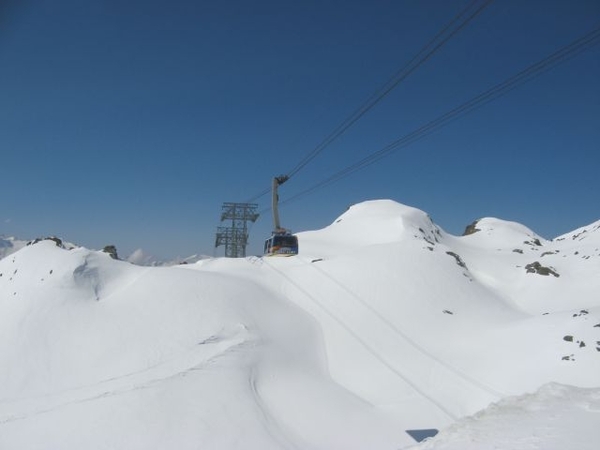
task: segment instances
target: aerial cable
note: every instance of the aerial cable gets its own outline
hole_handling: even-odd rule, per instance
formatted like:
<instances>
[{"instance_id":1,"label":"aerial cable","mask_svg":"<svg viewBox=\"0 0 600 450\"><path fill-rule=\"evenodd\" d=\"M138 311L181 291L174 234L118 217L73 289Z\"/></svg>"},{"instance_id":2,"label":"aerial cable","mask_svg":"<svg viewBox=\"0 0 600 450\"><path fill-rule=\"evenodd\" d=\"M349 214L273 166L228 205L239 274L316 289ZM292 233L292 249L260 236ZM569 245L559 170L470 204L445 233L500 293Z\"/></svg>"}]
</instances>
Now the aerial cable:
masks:
<instances>
[{"instance_id":1,"label":"aerial cable","mask_svg":"<svg viewBox=\"0 0 600 450\"><path fill-rule=\"evenodd\" d=\"M266 188L257 194L247 200L246 199L246 203L252 203L256 201L260 198L266 195L271 192L271 187L267 187L269 188Z\"/></svg>"},{"instance_id":2,"label":"aerial cable","mask_svg":"<svg viewBox=\"0 0 600 450\"><path fill-rule=\"evenodd\" d=\"M473 11L471 11L480 0L473 0L460 12L421 49L413 58L366 101L339 125L295 166L287 175L291 177L295 175L314 159L326 148L384 98L396 87L430 58L444 45L487 7L494 0L486 0ZM249 199L248 203L255 201L270 192L269 187Z\"/></svg>"},{"instance_id":3,"label":"aerial cable","mask_svg":"<svg viewBox=\"0 0 600 450\"><path fill-rule=\"evenodd\" d=\"M487 0L473 12L465 18L463 18L478 0L474 0L463 10L447 25L430 40L418 53L381 88L347 118L330 134L288 173L289 178L293 176L302 169L336 139L340 136L393 90L399 84L429 59L438 50L453 37L488 6L494 0ZM460 20L462 20L449 34L436 44L436 42Z\"/></svg>"},{"instance_id":4,"label":"aerial cable","mask_svg":"<svg viewBox=\"0 0 600 450\"><path fill-rule=\"evenodd\" d=\"M570 59L600 42L600 26L580 38L565 46L543 59L535 63L513 76L485 91L468 101L433 120L357 162L335 173L309 188L279 203L285 204L296 200L330 184L340 180L359 170L371 165L395 151L405 147L419 140L461 116L465 115L507 93L519 86L548 71L557 65Z\"/></svg>"}]
</instances>

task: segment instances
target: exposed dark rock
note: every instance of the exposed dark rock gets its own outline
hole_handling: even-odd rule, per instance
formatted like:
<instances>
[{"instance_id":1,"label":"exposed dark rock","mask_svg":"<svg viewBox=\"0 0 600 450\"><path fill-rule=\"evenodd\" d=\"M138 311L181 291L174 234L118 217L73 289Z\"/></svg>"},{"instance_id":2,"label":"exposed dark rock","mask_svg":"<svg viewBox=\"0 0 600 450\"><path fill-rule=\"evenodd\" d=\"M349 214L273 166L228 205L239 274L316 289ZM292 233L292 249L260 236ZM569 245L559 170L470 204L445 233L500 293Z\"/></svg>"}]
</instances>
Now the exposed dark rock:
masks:
<instances>
[{"instance_id":1,"label":"exposed dark rock","mask_svg":"<svg viewBox=\"0 0 600 450\"><path fill-rule=\"evenodd\" d=\"M534 239L530 241L524 241L525 244L529 245L542 246L542 245L539 239L537 238Z\"/></svg>"},{"instance_id":2,"label":"exposed dark rock","mask_svg":"<svg viewBox=\"0 0 600 450\"><path fill-rule=\"evenodd\" d=\"M116 247L113 245L108 245L104 247L102 251L109 254L110 257L116 260L119 260Z\"/></svg>"},{"instance_id":3,"label":"exposed dark rock","mask_svg":"<svg viewBox=\"0 0 600 450\"><path fill-rule=\"evenodd\" d=\"M455 314L451 311L447 310L443 310L443 313L451 315Z\"/></svg>"},{"instance_id":4,"label":"exposed dark rock","mask_svg":"<svg viewBox=\"0 0 600 450\"><path fill-rule=\"evenodd\" d=\"M547 255L555 254L557 252L551 251L545 251L547 252L543 252L540 256L541 257L543 257Z\"/></svg>"},{"instance_id":5,"label":"exposed dark rock","mask_svg":"<svg viewBox=\"0 0 600 450\"><path fill-rule=\"evenodd\" d=\"M467 268L466 264L464 262L460 257L459 255L451 251L448 251L445 253L455 258L456 262L460 267Z\"/></svg>"},{"instance_id":6,"label":"exposed dark rock","mask_svg":"<svg viewBox=\"0 0 600 450\"><path fill-rule=\"evenodd\" d=\"M571 335L566 335L562 338L566 341L569 342L573 342L573 336Z\"/></svg>"},{"instance_id":7,"label":"exposed dark rock","mask_svg":"<svg viewBox=\"0 0 600 450\"><path fill-rule=\"evenodd\" d=\"M425 235L423 238L423 240L426 242L431 245L435 245L435 242L434 242L426 237Z\"/></svg>"},{"instance_id":8,"label":"exposed dark rock","mask_svg":"<svg viewBox=\"0 0 600 450\"><path fill-rule=\"evenodd\" d=\"M465 236L473 234L481 230L476 227L479 220L475 220L475 221L466 227L464 233L463 231L463 236Z\"/></svg>"},{"instance_id":9,"label":"exposed dark rock","mask_svg":"<svg viewBox=\"0 0 600 450\"><path fill-rule=\"evenodd\" d=\"M53 241L56 245L57 247L61 248L65 248L61 239L57 237L53 236L48 236L50 237L41 238L37 238L34 240L27 243L27 246L33 245L38 243L44 240L49 240Z\"/></svg>"},{"instance_id":10,"label":"exposed dark rock","mask_svg":"<svg viewBox=\"0 0 600 450\"><path fill-rule=\"evenodd\" d=\"M586 346L585 342L583 341L582 340L579 344L580 349L581 348Z\"/></svg>"},{"instance_id":11,"label":"exposed dark rock","mask_svg":"<svg viewBox=\"0 0 600 450\"><path fill-rule=\"evenodd\" d=\"M558 277L560 276L556 271L549 267L542 266L537 260L536 262L528 264L525 267L527 273L535 273L546 276L551 275Z\"/></svg>"},{"instance_id":12,"label":"exposed dark rock","mask_svg":"<svg viewBox=\"0 0 600 450\"><path fill-rule=\"evenodd\" d=\"M60 248L64 248L63 241L57 237L53 236L45 238L54 242L55 242L56 246Z\"/></svg>"},{"instance_id":13,"label":"exposed dark rock","mask_svg":"<svg viewBox=\"0 0 600 450\"><path fill-rule=\"evenodd\" d=\"M518 253L523 254L523 250L521 249L514 249L511 251Z\"/></svg>"}]
</instances>

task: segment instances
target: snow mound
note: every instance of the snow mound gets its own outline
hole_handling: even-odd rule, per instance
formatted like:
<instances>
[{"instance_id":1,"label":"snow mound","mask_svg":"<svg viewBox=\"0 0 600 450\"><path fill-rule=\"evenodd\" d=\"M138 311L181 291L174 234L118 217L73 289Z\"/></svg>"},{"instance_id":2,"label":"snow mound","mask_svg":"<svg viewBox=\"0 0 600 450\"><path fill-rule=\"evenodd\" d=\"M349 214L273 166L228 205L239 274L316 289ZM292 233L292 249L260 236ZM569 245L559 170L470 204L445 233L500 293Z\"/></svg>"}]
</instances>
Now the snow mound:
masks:
<instances>
[{"instance_id":1,"label":"snow mound","mask_svg":"<svg viewBox=\"0 0 600 450\"><path fill-rule=\"evenodd\" d=\"M421 450L486 450L492 448L542 450L562 450L567 449L592 450L597 448L600 432L598 428L600 421L600 388L592 388L588 389L552 383L542 386L536 393L507 398L470 417L464 418L442 431L437 436L413 448Z\"/></svg>"},{"instance_id":2,"label":"snow mound","mask_svg":"<svg viewBox=\"0 0 600 450\"><path fill-rule=\"evenodd\" d=\"M303 252L310 254L339 253L344 253L353 249L366 246L398 242L418 236L430 242L436 242L443 238L444 233L431 219L426 213L416 208L404 205L391 200L372 200L351 206L348 210L327 227L319 231L298 233Z\"/></svg>"},{"instance_id":3,"label":"snow mound","mask_svg":"<svg viewBox=\"0 0 600 450\"><path fill-rule=\"evenodd\" d=\"M527 227L519 223L491 217L488 217L477 220L467 228L471 228L471 233L463 237L465 240L477 242L484 242L490 247L498 247L513 246L528 242L534 245L543 245L546 240Z\"/></svg>"}]
</instances>

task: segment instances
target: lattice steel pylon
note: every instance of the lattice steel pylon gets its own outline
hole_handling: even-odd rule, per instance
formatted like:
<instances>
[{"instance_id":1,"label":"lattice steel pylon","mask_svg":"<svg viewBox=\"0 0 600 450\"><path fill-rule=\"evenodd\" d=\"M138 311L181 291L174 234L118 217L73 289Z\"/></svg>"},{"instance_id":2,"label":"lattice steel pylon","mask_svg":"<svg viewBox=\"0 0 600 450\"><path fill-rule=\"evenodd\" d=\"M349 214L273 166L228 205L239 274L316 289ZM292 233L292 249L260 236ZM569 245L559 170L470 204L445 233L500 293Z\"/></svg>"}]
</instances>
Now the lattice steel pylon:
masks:
<instances>
[{"instance_id":1,"label":"lattice steel pylon","mask_svg":"<svg viewBox=\"0 0 600 450\"><path fill-rule=\"evenodd\" d=\"M254 222L258 219L259 215L256 211L259 205L252 203L236 203L226 202L222 204L221 222L230 219L231 223L229 227L218 227L216 235L215 248L225 244L225 256L233 258L246 257L246 248L248 241L248 231L247 222Z\"/></svg>"}]
</instances>

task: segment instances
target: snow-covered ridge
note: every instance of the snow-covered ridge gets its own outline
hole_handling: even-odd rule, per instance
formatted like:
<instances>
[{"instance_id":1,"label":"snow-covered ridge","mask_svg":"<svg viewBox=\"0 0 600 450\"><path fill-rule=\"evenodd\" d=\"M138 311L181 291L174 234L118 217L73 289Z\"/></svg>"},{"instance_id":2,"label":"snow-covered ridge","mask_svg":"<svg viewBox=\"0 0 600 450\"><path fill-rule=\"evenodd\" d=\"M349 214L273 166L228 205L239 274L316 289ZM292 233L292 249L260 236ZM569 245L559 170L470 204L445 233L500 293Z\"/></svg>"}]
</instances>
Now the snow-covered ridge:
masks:
<instances>
[{"instance_id":1,"label":"snow-covered ridge","mask_svg":"<svg viewBox=\"0 0 600 450\"><path fill-rule=\"evenodd\" d=\"M469 233L465 232L469 239L477 239L487 241L489 246L498 243L505 245L518 244L526 242L534 243L541 246L546 240L527 227L519 223L491 217L485 217L476 221L468 227Z\"/></svg>"},{"instance_id":2,"label":"snow-covered ridge","mask_svg":"<svg viewBox=\"0 0 600 450\"><path fill-rule=\"evenodd\" d=\"M298 233L299 237L303 242L303 252L314 253L321 253L329 251L336 253L343 253L363 246L394 243L413 238L417 236L425 241L434 242L440 241L445 233L431 219L426 213L416 208L400 204L391 200L373 200L353 205L330 225L321 230Z\"/></svg>"},{"instance_id":3,"label":"snow-covered ridge","mask_svg":"<svg viewBox=\"0 0 600 450\"><path fill-rule=\"evenodd\" d=\"M62 248L68 249L72 249L77 247L76 245L68 242L63 242L63 240L57 237L51 236L52 237L41 238L37 238L33 240L27 241L21 240L14 237L0 237L0 259L1 259L27 246L29 246L44 240L48 240L54 242L58 246Z\"/></svg>"},{"instance_id":4,"label":"snow-covered ridge","mask_svg":"<svg viewBox=\"0 0 600 450\"><path fill-rule=\"evenodd\" d=\"M0 260L0 449L63 448L220 448L393 449L410 447L416 443L406 430L442 429L424 448L474 449L491 443L516 449L544 419L572 411L579 419L553 422L554 440L541 439L537 448L558 448L578 433L594 433L597 424L600 363L600 256L592 238L597 228L587 226L586 239L544 240L522 225L491 218L478 220L476 233L459 237L446 234L423 211L383 199L353 206L325 229L299 233L301 255L285 258L208 259L172 267L143 267L111 258L109 254L78 247L67 250L46 239L24 247ZM464 441L471 433L483 433L486 442ZM588 436L576 448L591 449L596 441ZM529 409L550 411L527 422ZM510 433L501 430L510 422Z\"/></svg>"},{"instance_id":5,"label":"snow-covered ridge","mask_svg":"<svg viewBox=\"0 0 600 450\"><path fill-rule=\"evenodd\" d=\"M553 241L566 241L564 240L581 241L585 240L593 241L596 245L600 245L600 220L586 226L584 226L573 231L557 237Z\"/></svg>"}]
</instances>

